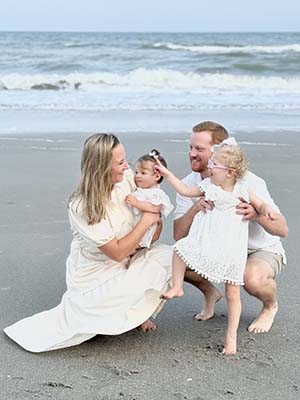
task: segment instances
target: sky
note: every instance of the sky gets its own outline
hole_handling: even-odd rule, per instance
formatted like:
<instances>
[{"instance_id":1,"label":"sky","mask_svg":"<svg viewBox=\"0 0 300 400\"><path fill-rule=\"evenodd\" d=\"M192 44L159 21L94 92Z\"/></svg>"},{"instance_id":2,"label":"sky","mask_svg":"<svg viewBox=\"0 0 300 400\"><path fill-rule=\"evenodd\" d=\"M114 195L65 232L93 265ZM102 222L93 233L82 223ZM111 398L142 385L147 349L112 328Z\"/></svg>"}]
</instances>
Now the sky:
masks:
<instances>
[{"instance_id":1,"label":"sky","mask_svg":"<svg viewBox=\"0 0 300 400\"><path fill-rule=\"evenodd\" d=\"M142 32L146 31L171 32L197 32L274 31L300 31L300 0L253 0L245 2L240 0L105 0L1 0L0 31L91 31Z\"/></svg>"}]
</instances>

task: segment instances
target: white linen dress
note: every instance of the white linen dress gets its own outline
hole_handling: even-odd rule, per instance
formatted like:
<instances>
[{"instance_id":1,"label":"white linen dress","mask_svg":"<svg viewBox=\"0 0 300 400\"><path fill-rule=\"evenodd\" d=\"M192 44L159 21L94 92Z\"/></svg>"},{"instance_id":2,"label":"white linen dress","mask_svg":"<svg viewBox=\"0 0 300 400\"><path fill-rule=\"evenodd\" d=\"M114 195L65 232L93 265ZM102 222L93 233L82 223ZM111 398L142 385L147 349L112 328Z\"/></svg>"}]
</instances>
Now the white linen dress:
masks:
<instances>
[{"instance_id":1,"label":"white linen dress","mask_svg":"<svg viewBox=\"0 0 300 400\"><path fill-rule=\"evenodd\" d=\"M210 211L205 212L200 212L195 216L189 232L188 236L176 242L174 250L188 267L210 281L218 283L222 282L240 285L243 285L243 277L246 264L247 254L248 230L248 225L247 221L243 221L243 216L236 214L236 205L240 203L239 196L248 201L248 186L245 180L237 181L232 192L224 191L220 186L214 185L209 178L205 178L198 186L201 191L205 192L205 199L210 200L214 202L214 208Z\"/></svg>"},{"instance_id":2,"label":"white linen dress","mask_svg":"<svg viewBox=\"0 0 300 400\"><path fill-rule=\"evenodd\" d=\"M138 200L150 203L154 205L162 205L161 211L162 215L166 218L173 210L173 206L168 195L158 186L157 188L138 188L132 193ZM141 247L145 247L150 248L153 236L157 228L157 224L153 224L147 231L141 240L139 244ZM132 210L136 218L136 224L140 220L141 216L141 211L133 206Z\"/></svg>"},{"instance_id":3,"label":"white linen dress","mask_svg":"<svg viewBox=\"0 0 300 400\"><path fill-rule=\"evenodd\" d=\"M125 204L124 200L127 194L131 193L134 184L131 175L126 173L123 182L115 185L110 202L107 209L107 217L97 224L89 226L80 215L80 203L74 200L69 206L69 217L74 237L71 246L71 251L66 263L66 276L67 290L58 306L50 310L42 312L20 321L4 329L7 335L25 349L31 352L42 352L77 345L89 339L97 334L116 335L130 330L140 325L151 316L155 317L165 302L159 296L168 289L171 276L171 268L172 250L170 246L156 243L150 250L144 249L139 251L132 257L128 257L121 262L116 262L106 256L98 248L114 238L122 238L131 231L135 224L135 219L129 207Z\"/></svg>"}]
</instances>

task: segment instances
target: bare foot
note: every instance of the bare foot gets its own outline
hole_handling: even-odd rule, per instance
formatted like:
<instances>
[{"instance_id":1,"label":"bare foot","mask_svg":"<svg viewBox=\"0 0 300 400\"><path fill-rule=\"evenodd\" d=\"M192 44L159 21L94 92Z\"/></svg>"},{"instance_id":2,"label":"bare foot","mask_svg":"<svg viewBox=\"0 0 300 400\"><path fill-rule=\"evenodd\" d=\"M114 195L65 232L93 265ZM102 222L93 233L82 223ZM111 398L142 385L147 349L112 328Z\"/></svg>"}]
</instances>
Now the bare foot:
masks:
<instances>
[{"instance_id":1,"label":"bare foot","mask_svg":"<svg viewBox=\"0 0 300 400\"><path fill-rule=\"evenodd\" d=\"M236 335L232 336L226 336L225 342L225 346L223 351L222 354L227 355L232 355L236 354L237 350L237 339Z\"/></svg>"},{"instance_id":2,"label":"bare foot","mask_svg":"<svg viewBox=\"0 0 300 400\"><path fill-rule=\"evenodd\" d=\"M214 313L215 305L222 297L222 293L215 287L213 287L212 292L209 294L204 295L204 307L202 311L194 316L194 320L195 319L199 321L205 321L210 319L214 317Z\"/></svg>"},{"instance_id":3,"label":"bare foot","mask_svg":"<svg viewBox=\"0 0 300 400\"><path fill-rule=\"evenodd\" d=\"M146 332L155 331L157 328L156 324L153 322L149 320L146 321L139 326L139 328L142 332Z\"/></svg>"},{"instance_id":4,"label":"bare foot","mask_svg":"<svg viewBox=\"0 0 300 400\"><path fill-rule=\"evenodd\" d=\"M264 307L256 319L249 325L248 330L249 332L258 333L266 333L271 329L273 322L278 310L278 305L277 303L271 308L266 308Z\"/></svg>"},{"instance_id":5,"label":"bare foot","mask_svg":"<svg viewBox=\"0 0 300 400\"><path fill-rule=\"evenodd\" d=\"M182 297L184 294L183 290L180 288L174 287L169 290L169 291L159 297L162 299L168 300L173 298L176 297Z\"/></svg>"}]
</instances>

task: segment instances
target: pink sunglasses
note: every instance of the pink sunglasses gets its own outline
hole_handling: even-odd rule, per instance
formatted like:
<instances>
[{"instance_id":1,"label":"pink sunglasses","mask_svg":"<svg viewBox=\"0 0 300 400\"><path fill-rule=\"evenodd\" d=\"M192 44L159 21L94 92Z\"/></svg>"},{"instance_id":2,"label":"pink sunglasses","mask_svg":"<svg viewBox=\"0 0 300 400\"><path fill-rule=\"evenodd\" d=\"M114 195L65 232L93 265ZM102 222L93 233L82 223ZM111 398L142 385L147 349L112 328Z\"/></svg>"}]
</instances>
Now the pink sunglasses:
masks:
<instances>
[{"instance_id":1,"label":"pink sunglasses","mask_svg":"<svg viewBox=\"0 0 300 400\"><path fill-rule=\"evenodd\" d=\"M228 170L230 168L220 165L216 164L211 158L208 161L208 168L211 169L215 168Z\"/></svg>"}]
</instances>

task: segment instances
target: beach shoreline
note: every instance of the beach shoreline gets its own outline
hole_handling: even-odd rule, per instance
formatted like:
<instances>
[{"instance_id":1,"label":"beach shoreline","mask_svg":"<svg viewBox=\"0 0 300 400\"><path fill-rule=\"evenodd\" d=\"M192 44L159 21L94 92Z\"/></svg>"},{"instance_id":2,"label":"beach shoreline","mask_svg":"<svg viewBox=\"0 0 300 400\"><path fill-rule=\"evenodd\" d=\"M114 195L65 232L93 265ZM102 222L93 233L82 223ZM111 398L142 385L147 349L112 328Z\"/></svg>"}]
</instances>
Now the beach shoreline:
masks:
<instances>
[{"instance_id":1,"label":"beach shoreline","mask_svg":"<svg viewBox=\"0 0 300 400\"><path fill-rule=\"evenodd\" d=\"M18 136L23 137L38 136L47 137L88 135L89 132L108 131L126 135L131 134L137 135L153 133L183 135L188 137L191 127L198 121L208 120L219 121L233 134L252 132L256 134L294 132L299 132L300 120L300 112L271 110L267 111L229 109L211 110L112 110L103 111L79 110L1 110L0 136Z\"/></svg>"},{"instance_id":2,"label":"beach shoreline","mask_svg":"<svg viewBox=\"0 0 300 400\"><path fill-rule=\"evenodd\" d=\"M300 235L300 218L297 213L299 190L296 186L300 145L300 132L241 131L236 136L250 159L251 170L265 179L276 202L286 216L290 227L290 235L284 242L288 257L288 267L278 279L278 296L280 309L272 331L265 335L252 335L245 330L259 310L259 303L242 291L243 309L239 332L239 349L236 357L223 357L220 352L226 327L226 301L218 302L215 318L207 322L196 322L191 316L201 309L202 299L194 288L186 284L184 299L168 302L157 318L158 330L150 334L143 334L136 330L115 337L99 336L86 343L72 348L36 355L25 352L2 333L0 339L2 353L0 398L7 399L100 399L104 400L123 399L205 399L210 400L231 398L248 400L264 398L296 400L299 396L300 384L298 371L300 350L299 337L299 274L295 271L298 260L297 239ZM65 263L71 240L66 206L68 197L78 181L82 143L88 135L87 131L78 133L36 134L29 133L0 135L0 169L4 171L2 183L0 236L1 240L0 253L2 269L0 290L1 306L1 330L15 321L58 304L65 289ZM171 169L181 177L190 172L187 155L189 132L184 133L121 132L119 136L126 148L128 160L132 166L136 157L156 147L165 155ZM161 241L172 244L172 216L165 223ZM165 188L174 203L175 193L164 183Z\"/></svg>"}]
</instances>

